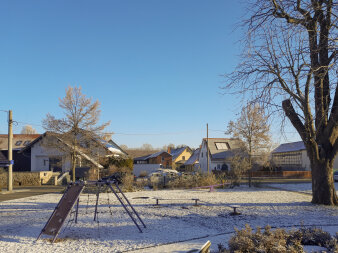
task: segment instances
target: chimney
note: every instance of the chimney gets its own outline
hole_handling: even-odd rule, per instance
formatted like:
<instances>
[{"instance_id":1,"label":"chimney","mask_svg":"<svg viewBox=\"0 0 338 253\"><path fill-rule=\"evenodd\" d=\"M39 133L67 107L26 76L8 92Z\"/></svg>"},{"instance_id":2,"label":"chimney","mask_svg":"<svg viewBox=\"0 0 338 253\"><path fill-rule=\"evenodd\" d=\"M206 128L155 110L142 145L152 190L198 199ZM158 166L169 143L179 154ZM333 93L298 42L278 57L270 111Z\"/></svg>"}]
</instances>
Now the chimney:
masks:
<instances>
[{"instance_id":1,"label":"chimney","mask_svg":"<svg viewBox=\"0 0 338 253\"><path fill-rule=\"evenodd\" d=\"M168 147L168 151L167 151L170 155L171 153L171 147Z\"/></svg>"}]
</instances>

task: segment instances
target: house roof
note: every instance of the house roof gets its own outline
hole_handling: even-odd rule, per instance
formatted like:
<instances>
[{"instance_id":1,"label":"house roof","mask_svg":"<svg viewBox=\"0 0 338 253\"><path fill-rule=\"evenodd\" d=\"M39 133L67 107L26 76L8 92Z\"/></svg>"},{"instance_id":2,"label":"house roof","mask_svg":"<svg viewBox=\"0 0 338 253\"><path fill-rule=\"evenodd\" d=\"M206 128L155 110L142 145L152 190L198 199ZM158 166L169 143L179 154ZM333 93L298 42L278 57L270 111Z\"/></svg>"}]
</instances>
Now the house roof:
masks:
<instances>
[{"instance_id":1,"label":"house roof","mask_svg":"<svg viewBox=\"0 0 338 253\"><path fill-rule=\"evenodd\" d=\"M187 161L186 161L184 165L191 165L195 164L198 160L199 155L200 151L200 148L199 148L197 149L196 149Z\"/></svg>"},{"instance_id":2,"label":"house roof","mask_svg":"<svg viewBox=\"0 0 338 253\"><path fill-rule=\"evenodd\" d=\"M158 150L152 150L136 149L127 149L125 150L131 158L137 158L141 157L148 156L153 153L156 152L160 151Z\"/></svg>"},{"instance_id":3,"label":"house roof","mask_svg":"<svg viewBox=\"0 0 338 253\"><path fill-rule=\"evenodd\" d=\"M164 153L165 153L171 156L172 155L165 151L161 151L148 155L140 157L134 158L135 161L145 161L151 158L154 158Z\"/></svg>"},{"instance_id":4,"label":"house roof","mask_svg":"<svg viewBox=\"0 0 338 253\"><path fill-rule=\"evenodd\" d=\"M12 146L13 150L19 150L26 147L28 145L33 141L41 135L39 134L13 134L13 138L12 142L13 144ZM0 134L0 150L8 150L8 134Z\"/></svg>"},{"instance_id":5,"label":"house roof","mask_svg":"<svg viewBox=\"0 0 338 253\"><path fill-rule=\"evenodd\" d=\"M212 159L222 159L222 160L230 158L234 156L235 154L233 150L228 150L226 151L225 151L213 154L211 156Z\"/></svg>"},{"instance_id":6,"label":"house roof","mask_svg":"<svg viewBox=\"0 0 338 253\"><path fill-rule=\"evenodd\" d=\"M185 150L187 149L192 150L187 146L186 146L179 148L175 149L171 149L170 152L170 153L173 157L173 160L176 160L179 155L181 155L184 151Z\"/></svg>"},{"instance_id":7,"label":"house roof","mask_svg":"<svg viewBox=\"0 0 338 253\"><path fill-rule=\"evenodd\" d=\"M231 153L224 153L229 150L239 149L241 146L241 142L239 139L235 138L208 138L209 151L213 159L215 154L221 153L223 153L215 157L227 156ZM206 142L207 140L205 137L202 142ZM222 159L220 158L214 158L217 159Z\"/></svg>"},{"instance_id":8,"label":"house roof","mask_svg":"<svg viewBox=\"0 0 338 253\"><path fill-rule=\"evenodd\" d=\"M272 151L272 153L292 152L297 151L304 150L306 149L304 144L303 141L299 141L297 142L287 143L279 145L277 148Z\"/></svg>"},{"instance_id":9,"label":"house roof","mask_svg":"<svg viewBox=\"0 0 338 253\"><path fill-rule=\"evenodd\" d=\"M105 148L109 150L111 152L115 154L119 154L128 155L125 151L120 148L115 142L111 140L107 141L103 140L99 140L101 141L101 144L103 144Z\"/></svg>"}]
</instances>

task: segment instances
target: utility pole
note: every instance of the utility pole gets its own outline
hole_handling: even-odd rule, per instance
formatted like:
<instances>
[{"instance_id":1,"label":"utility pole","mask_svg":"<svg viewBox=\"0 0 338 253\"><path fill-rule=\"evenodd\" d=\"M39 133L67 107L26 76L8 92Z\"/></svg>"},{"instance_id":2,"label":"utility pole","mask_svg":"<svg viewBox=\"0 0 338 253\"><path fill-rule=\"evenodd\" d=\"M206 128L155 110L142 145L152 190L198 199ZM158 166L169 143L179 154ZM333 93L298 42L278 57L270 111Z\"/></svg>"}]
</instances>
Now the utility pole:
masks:
<instances>
[{"instance_id":1,"label":"utility pole","mask_svg":"<svg viewBox=\"0 0 338 253\"><path fill-rule=\"evenodd\" d=\"M13 189L13 184L12 186L13 181L12 168L12 159L13 161L12 154L12 140L13 136L12 123L13 123L12 118L12 110L9 110L8 125L8 159L10 163L8 167L8 178L7 187L9 192L11 192Z\"/></svg>"},{"instance_id":2,"label":"utility pole","mask_svg":"<svg viewBox=\"0 0 338 253\"><path fill-rule=\"evenodd\" d=\"M208 138L208 122L207 124L207 167L208 175L210 173L209 164L209 153Z\"/></svg>"}]
</instances>

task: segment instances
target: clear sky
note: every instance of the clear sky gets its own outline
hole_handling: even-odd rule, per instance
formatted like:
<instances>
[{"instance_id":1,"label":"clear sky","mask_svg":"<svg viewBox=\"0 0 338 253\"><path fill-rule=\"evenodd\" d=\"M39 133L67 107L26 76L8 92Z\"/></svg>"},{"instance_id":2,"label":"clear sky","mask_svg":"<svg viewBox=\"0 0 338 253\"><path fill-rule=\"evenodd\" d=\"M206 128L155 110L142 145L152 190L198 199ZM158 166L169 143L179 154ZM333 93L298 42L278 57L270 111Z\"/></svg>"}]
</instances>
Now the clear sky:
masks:
<instances>
[{"instance_id":1,"label":"clear sky","mask_svg":"<svg viewBox=\"0 0 338 253\"><path fill-rule=\"evenodd\" d=\"M234 120L241 107L236 97L221 94L220 88L224 80L221 75L232 70L238 61L241 45L238 41L242 35L240 30L233 31L236 24L244 13L244 5L238 1L222 0L125 0L89 1L83 0L31 1L2 0L0 4L0 81L2 93L0 105L0 110L13 110L13 120L19 122L14 127L14 133L19 133L25 124L30 124L40 133L44 132L40 122L49 113L62 118L62 112L58 105L58 98L63 97L68 86L81 86L84 94L101 102L101 122L112 121L107 130L117 133L112 138L119 144L125 144L129 147L137 147L146 142L157 148L169 143L189 145L196 148L206 134L206 123L209 123L209 137L226 137L221 130L225 130L229 120ZM0 133L7 133L7 116L5 112L0 111ZM287 141L300 139L295 135L289 134ZM277 141L280 135L277 128L273 135Z\"/></svg>"}]
</instances>

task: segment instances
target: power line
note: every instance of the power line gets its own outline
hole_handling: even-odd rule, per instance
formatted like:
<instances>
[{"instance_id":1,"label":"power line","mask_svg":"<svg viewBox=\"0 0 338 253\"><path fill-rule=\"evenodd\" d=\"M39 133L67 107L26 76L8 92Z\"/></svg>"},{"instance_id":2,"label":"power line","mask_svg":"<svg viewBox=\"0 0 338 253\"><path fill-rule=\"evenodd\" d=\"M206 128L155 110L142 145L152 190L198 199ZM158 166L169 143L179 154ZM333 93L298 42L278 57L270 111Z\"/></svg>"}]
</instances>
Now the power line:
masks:
<instances>
[{"instance_id":1,"label":"power line","mask_svg":"<svg viewBox=\"0 0 338 253\"><path fill-rule=\"evenodd\" d=\"M154 133L131 133L113 132L104 132L107 134L121 135L134 136L152 136L169 135L176 135L187 134L195 132L197 132L197 130L193 131L189 131L177 132L172 132Z\"/></svg>"}]
</instances>

